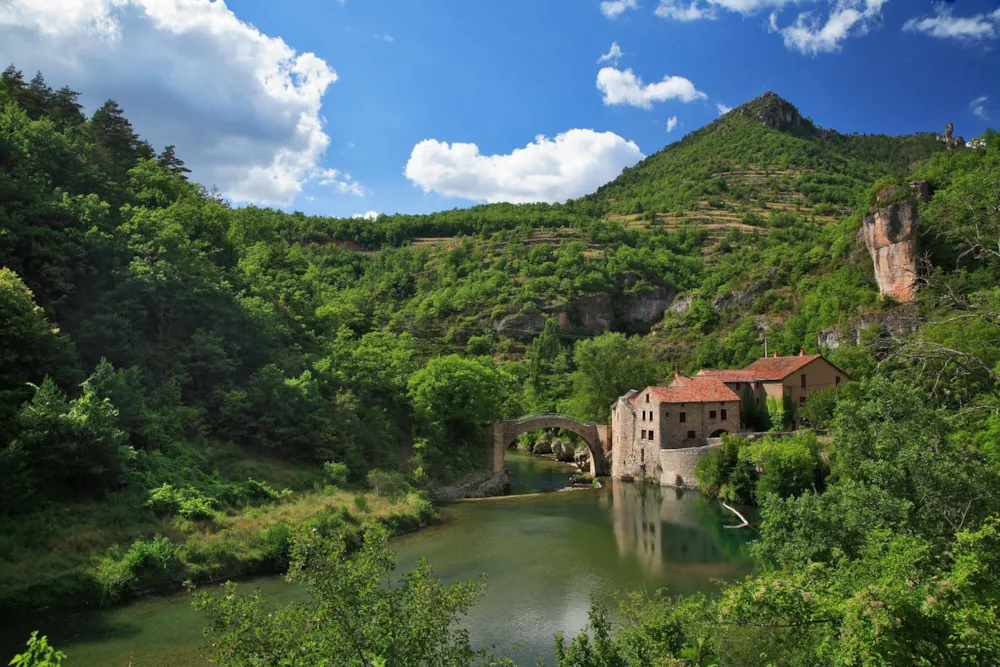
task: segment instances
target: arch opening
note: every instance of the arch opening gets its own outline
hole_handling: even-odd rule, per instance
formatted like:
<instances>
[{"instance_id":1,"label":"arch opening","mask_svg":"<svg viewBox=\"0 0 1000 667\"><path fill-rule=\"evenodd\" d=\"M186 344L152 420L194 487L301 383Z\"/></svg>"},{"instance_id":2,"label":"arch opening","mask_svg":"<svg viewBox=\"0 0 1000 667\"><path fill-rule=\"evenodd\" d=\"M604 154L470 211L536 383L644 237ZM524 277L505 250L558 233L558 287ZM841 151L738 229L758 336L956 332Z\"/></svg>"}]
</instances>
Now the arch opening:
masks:
<instances>
[{"instance_id":1,"label":"arch opening","mask_svg":"<svg viewBox=\"0 0 1000 667\"><path fill-rule=\"evenodd\" d=\"M710 434L709 438L716 438L729 433L726 429L718 429Z\"/></svg>"},{"instance_id":2,"label":"arch opening","mask_svg":"<svg viewBox=\"0 0 1000 667\"><path fill-rule=\"evenodd\" d=\"M590 454L590 463L591 473L596 477L604 471L604 452L602 448L602 436L607 439L607 434L602 433L602 425L580 422L567 416L552 414L530 416L515 420L505 420L494 424L494 470L498 471L503 469L503 456L510 443L525 432L549 428L561 428L576 434L582 439L587 446Z\"/></svg>"}]
</instances>

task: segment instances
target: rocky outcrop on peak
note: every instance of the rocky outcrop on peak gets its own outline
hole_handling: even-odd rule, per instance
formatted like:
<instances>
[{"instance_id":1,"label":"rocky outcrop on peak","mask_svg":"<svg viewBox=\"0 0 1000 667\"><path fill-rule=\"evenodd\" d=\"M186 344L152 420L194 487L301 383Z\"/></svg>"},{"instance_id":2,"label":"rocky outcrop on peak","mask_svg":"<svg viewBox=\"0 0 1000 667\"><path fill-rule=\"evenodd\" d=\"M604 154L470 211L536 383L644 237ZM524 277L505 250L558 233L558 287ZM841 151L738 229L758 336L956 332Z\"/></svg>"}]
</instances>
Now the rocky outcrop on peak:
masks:
<instances>
[{"instance_id":1,"label":"rocky outcrop on peak","mask_svg":"<svg viewBox=\"0 0 1000 667\"><path fill-rule=\"evenodd\" d=\"M671 304L669 308L671 312L682 315L686 313L690 308L695 298L695 296L691 294L687 294L679 297Z\"/></svg>"},{"instance_id":2,"label":"rocky outcrop on peak","mask_svg":"<svg viewBox=\"0 0 1000 667\"><path fill-rule=\"evenodd\" d=\"M903 303L913 301L918 289L918 238L919 226L917 206L915 199L925 191L929 192L925 182L917 182L917 187L911 186L911 192L903 192L897 187L886 188L878 193L879 207L864 218L862 234L874 264L875 275L882 299L890 298Z\"/></svg>"},{"instance_id":3,"label":"rocky outcrop on peak","mask_svg":"<svg viewBox=\"0 0 1000 667\"><path fill-rule=\"evenodd\" d=\"M737 113L742 116L752 118L773 129L798 135L813 135L817 133L817 128L810 120L802 117L796 106L770 91L735 109L731 113Z\"/></svg>"},{"instance_id":4,"label":"rocky outcrop on peak","mask_svg":"<svg viewBox=\"0 0 1000 667\"><path fill-rule=\"evenodd\" d=\"M572 302L571 310L576 320L583 329L589 333L600 334L611 330L614 322L614 312L611 295L605 293L600 293L580 297Z\"/></svg>"}]
</instances>

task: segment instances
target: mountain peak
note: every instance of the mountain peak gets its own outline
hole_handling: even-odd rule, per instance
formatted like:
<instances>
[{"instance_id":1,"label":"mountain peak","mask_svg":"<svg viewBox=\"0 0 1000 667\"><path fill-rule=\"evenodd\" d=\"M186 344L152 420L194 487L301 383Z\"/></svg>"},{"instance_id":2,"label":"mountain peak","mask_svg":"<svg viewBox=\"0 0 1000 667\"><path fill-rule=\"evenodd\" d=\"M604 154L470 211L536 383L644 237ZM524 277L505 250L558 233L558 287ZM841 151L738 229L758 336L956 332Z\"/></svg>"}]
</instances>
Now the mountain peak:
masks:
<instances>
[{"instance_id":1,"label":"mountain peak","mask_svg":"<svg viewBox=\"0 0 1000 667\"><path fill-rule=\"evenodd\" d=\"M803 118L795 106L772 91L768 91L762 95L732 110L728 115L738 115L754 119L773 129L799 135L816 135L817 129L810 119Z\"/></svg>"}]
</instances>

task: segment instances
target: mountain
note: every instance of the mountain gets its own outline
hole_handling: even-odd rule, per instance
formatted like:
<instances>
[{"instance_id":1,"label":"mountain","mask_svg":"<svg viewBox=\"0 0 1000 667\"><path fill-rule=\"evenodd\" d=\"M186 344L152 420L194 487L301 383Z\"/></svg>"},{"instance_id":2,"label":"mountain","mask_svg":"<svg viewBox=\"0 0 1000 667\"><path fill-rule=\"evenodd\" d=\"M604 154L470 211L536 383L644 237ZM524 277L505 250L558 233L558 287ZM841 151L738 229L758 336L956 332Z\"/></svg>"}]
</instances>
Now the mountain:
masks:
<instances>
[{"instance_id":1,"label":"mountain","mask_svg":"<svg viewBox=\"0 0 1000 667\"><path fill-rule=\"evenodd\" d=\"M683 218L708 222L732 220L750 212L765 212L774 208L793 210L803 215L827 218L850 211L859 190L885 175L901 176L912 171L932 155L946 148L932 133L903 136L871 135L847 135L820 128L803 116L794 105L770 91L648 157L584 199L601 205L602 212L610 216L626 218L651 212L668 216L672 220Z\"/></svg>"}]
</instances>

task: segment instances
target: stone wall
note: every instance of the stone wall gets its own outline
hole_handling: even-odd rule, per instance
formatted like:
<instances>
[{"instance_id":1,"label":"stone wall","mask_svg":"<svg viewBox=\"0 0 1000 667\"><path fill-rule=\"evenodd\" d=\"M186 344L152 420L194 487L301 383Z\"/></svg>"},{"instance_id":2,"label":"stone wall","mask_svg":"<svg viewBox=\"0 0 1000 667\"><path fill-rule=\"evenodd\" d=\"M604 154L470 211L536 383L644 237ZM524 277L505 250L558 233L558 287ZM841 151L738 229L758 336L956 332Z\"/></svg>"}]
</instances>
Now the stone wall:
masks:
<instances>
[{"instance_id":1,"label":"stone wall","mask_svg":"<svg viewBox=\"0 0 1000 667\"><path fill-rule=\"evenodd\" d=\"M611 456L612 460L612 476L619 479L624 476L641 477L640 456L634 445L638 437L637 422L637 414L626 396L615 402L612 408L611 436L612 440Z\"/></svg>"},{"instance_id":2,"label":"stone wall","mask_svg":"<svg viewBox=\"0 0 1000 667\"><path fill-rule=\"evenodd\" d=\"M659 483L663 486L673 486L694 488L698 487L695 475L699 460L708 452L720 445L716 438L714 443L703 446L680 449L664 449L659 452L659 459L660 474Z\"/></svg>"}]
</instances>

